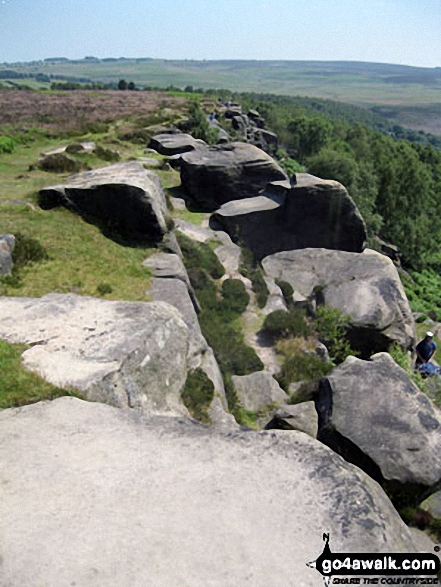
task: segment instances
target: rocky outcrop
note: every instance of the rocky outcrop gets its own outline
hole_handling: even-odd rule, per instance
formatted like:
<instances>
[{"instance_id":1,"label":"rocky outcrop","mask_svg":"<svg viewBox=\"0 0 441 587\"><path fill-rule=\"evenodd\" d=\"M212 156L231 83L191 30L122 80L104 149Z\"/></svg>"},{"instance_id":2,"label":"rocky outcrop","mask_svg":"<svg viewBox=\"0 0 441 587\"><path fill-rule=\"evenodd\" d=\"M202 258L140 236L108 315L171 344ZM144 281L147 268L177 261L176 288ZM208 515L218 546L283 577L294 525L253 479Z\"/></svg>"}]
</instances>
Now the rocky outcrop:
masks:
<instances>
[{"instance_id":1,"label":"rocky outcrop","mask_svg":"<svg viewBox=\"0 0 441 587\"><path fill-rule=\"evenodd\" d=\"M274 253L311 247L332 249L353 252L361 252L364 247L366 232L364 221L352 199L342 185L335 181L323 180L307 174L296 174L297 182L292 185L288 182L277 182L269 184L261 196L246 200L230 202L222 206L213 217L214 221L230 234L242 242L260 259Z\"/></svg>"},{"instance_id":2,"label":"rocky outcrop","mask_svg":"<svg viewBox=\"0 0 441 587\"><path fill-rule=\"evenodd\" d=\"M147 170L138 162L125 162L78 174L69 178L66 184L43 188L39 193L39 205L46 210L62 205L98 225L106 235L119 237L129 241L142 241L152 243L160 242L168 231L167 224L169 217L164 194L159 178L154 172Z\"/></svg>"},{"instance_id":3,"label":"rocky outcrop","mask_svg":"<svg viewBox=\"0 0 441 587\"><path fill-rule=\"evenodd\" d=\"M332 552L416 552L419 548L410 531L400 519L379 485L306 434L295 432L240 432L218 433L185 419L144 417L108 406L67 397L53 401L0 412L0 461L5 472L0 503L0 534L3 539L0 584L24 587L72 585L118 587L133 585L212 587L235 587L249 583L256 587L272 585L315 587L323 582L319 574L305 564L316 559L323 549L322 531L330 532Z\"/></svg>"},{"instance_id":4,"label":"rocky outcrop","mask_svg":"<svg viewBox=\"0 0 441 587\"><path fill-rule=\"evenodd\" d=\"M269 182L286 179L286 175L273 159L257 147L244 143L237 142L228 144L202 148L181 156L181 179L183 187L196 206L205 211L214 211L228 201L257 196L258 194Z\"/></svg>"},{"instance_id":5,"label":"rocky outcrop","mask_svg":"<svg viewBox=\"0 0 441 587\"><path fill-rule=\"evenodd\" d=\"M441 521L441 491L437 491L426 499L421 503L420 508L427 512L434 518Z\"/></svg>"},{"instance_id":6,"label":"rocky outcrop","mask_svg":"<svg viewBox=\"0 0 441 587\"><path fill-rule=\"evenodd\" d=\"M51 155L55 155L66 152L73 154L92 154L96 147L96 144L93 142L82 142L80 143L72 143L68 145L60 147L56 149L42 153L43 158Z\"/></svg>"},{"instance_id":7,"label":"rocky outcrop","mask_svg":"<svg viewBox=\"0 0 441 587\"><path fill-rule=\"evenodd\" d=\"M316 439L318 431L318 419L314 401L310 401L294 405L284 405L278 408L271 419L265 427L266 430L276 429L281 430L295 430L303 432Z\"/></svg>"},{"instance_id":8,"label":"rocky outcrop","mask_svg":"<svg viewBox=\"0 0 441 587\"><path fill-rule=\"evenodd\" d=\"M187 376L188 329L177 310L168 304L161 302L150 303L109 301L67 294L50 294L40 298L0 298L0 338L9 342L26 343L32 346L22 354L24 365L58 387L67 387L79 391L91 400L102 401L122 408L135 408L144 413L188 414L179 396Z\"/></svg>"},{"instance_id":9,"label":"rocky outcrop","mask_svg":"<svg viewBox=\"0 0 441 587\"><path fill-rule=\"evenodd\" d=\"M15 237L10 234L4 234L0 236L0 276L10 275L12 271L13 266L13 262L12 255L15 245Z\"/></svg>"},{"instance_id":10,"label":"rocky outcrop","mask_svg":"<svg viewBox=\"0 0 441 587\"><path fill-rule=\"evenodd\" d=\"M241 105L229 106L221 110L225 119L231 121L231 125L234 130L239 133L244 141L255 146L272 155L276 153L279 147L278 138L276 134L265 129L265 121L256 110L250 109L247 114L243 114Z\"/></svg>"},{"instance_id":11,"label":"rocky outcrop","mask_svg":"<svg viewBox=\"0 0 441 587\"><path fill-rule=\"evenodd\" d=\"M207 145L204 141L195 139L189 134L184 133L178 134L158 134L151 138L148 147L155 150L162 155L169 156L177 155L198 149Z\"/></svg>"},{"instance_id":12,"label":"rocky outcrop","mask_svg":"<svg viewBox=\"0 0 441 587\"><path fill-rule=\"evenodd\" d=\"M227 409L227 403L222 375L213 353L202 334L197 316L200 310L199 305L181 258L177 254L155 253L143 262L143 266L148 267L155 277L151 280L149 294L152 300L165 302L176 308L180 313L188 328L189 349L188 354L188 368L192 369L201 368L213 383L217 395L221 400L223 409ZM214 414L218 416L218 410Z\"/></svg>"},{"instance_id":13,"label":"rocky outcrop","mask_svg":"<svg viewBox=\"0 0 441 587\"><path fill-rule=\"evenodd\" d=\"M306 297L315 296L319 302L337 308L350 317L351 330L349 334L353 347L366 355L387 350L390 344L396 342L405 348L411 348L414 342L414 325L408 301L396 269L391 260L377 252L366 250L361 254L310 248L305 250L281 252L263 259L262 264L266 273L274 279L289 282L295 291Z\"/></svg>"},{"instance_id":14,"label":"rocky outcrop","mask_svg":"<svg viewBox=\"0 0 441 587\"><path fill-rule=\"evenodd\" d=\"M150 269L155 277L163 279L174 279L182 281L189 291L190 295L194 302L195 296L188 275L182 260L178 254L159 253L155 253L143 261L142 265Z\"/></svg>"},{"instance_id":15,"label":"rocky outcrop","mask_svg":"<svg viewBox=\"0 0 441 587\"><path fill-rule=\"evenodd\" d=\"M351 356L323 380L317 404L320 417L320 434L328 444L378 479L410 486L431 487L441 480L441 417L427 398L387 353L380 353L367 362Z\"/></svg>"},{"instance_id":16,"label":"rocky outcrop","mask_svg":"<svg viewBox=\"0 0 441 587\"><path fill-rule=\"evenodd\" d=\"M208 346L201 332L196 312L193 304L189 295L188 289L185 283L179 279L163 278L152 278L148 292L153 302L165 302L171 305L177 309L181 315L189 330L189 367L194 368L198 367L200 363L200 355L206 351Z\"/></svg>"},{"instance_id":17,"label":"rocky outcrop","mask_svg":"<svg viewBox=\"0 0 441 587\"><path fill-rule=\"evenodd\" d=\"M249 375L232 377L234 387L241 405L248 411L257 412L273 404L280 404L286 402L288 398L287 394L281 388L277 382L269 372L261 371Z\"/></svg>"}]
</instances>

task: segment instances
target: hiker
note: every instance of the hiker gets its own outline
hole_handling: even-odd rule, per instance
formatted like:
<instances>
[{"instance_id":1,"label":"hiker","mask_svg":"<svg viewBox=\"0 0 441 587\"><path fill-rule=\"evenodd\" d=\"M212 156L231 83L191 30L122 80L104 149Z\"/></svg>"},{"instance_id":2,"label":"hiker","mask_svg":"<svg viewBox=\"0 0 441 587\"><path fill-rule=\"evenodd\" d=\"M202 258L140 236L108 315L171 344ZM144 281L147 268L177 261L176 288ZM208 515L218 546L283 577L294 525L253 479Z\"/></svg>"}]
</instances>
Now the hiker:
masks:
<instances>
[{"instance_id":1,"label":"hiker","mask_svg":"<svg viewBox=\"0 0 441 587\"><path fill-rule=\"evenodd\" d=\"M437 348L437 346L433 339L434 334L430 331L426 333L425 339L421 340L416 347L416 356L415 368L419 370L421 369L421 367L428 364L433 356Z\"/></svg>"}]
</instances>

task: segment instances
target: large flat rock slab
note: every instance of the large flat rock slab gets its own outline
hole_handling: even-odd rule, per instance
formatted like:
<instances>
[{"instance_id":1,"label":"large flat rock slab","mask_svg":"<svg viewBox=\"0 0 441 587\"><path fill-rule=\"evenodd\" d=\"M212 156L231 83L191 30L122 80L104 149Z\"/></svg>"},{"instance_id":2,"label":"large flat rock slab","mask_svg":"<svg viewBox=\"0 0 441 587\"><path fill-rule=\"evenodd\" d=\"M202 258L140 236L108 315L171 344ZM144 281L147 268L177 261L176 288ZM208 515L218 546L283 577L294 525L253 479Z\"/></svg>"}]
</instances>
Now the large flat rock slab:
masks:
<instances>
[{"instance_id":1,"label":"large flat rock slab","mask_svg":"<svg viewBox=\"0 0 441 587\"><path fill-rule=\"evenodd\" d=\"M92 400L103 401L119 407L136 409L145 413L188 414L179 394L186 380L189 339L189 331L179 312L169 304L162 302L126 302L110 301L70 294L50 294L40 298L16 298L0 297L0 338L13 343L26 343L32 346L21 355L25 366L56 386L72 388L83 393Z\"/></svg>"},{"instance_id":2,"label":"large flat rock slab","mask_svg":"<svg viewBox=\"0 0 441 587\"><path fill-rule=\"evenodd\" d=\"M316 571L305 566L323 551L322 531L330 532L333 552L415 552L418 546L377 483L314 440L298 432L241 432L217 433L184 419L144 418L134 413L66 397L53 401L0 412L0 456L1 470L0 535L2 539L0 585L19 587L55 587L76 585L83 587L223 587L283 585L289 587L316 587L323 581Z\"/></svg>"},{"instance_id":3,"label":"large flat rock slab","mask_svg":"<svg viewBox=\"0 0 441 587\"><path fill-rule=\"evenodd\" d=\"M213 217L213 221L222 227L228 233L254 252L255 256L260 259L278 252L314 247L354 252L362 252L366 238L365 224L354 202L344 187L336 181L324 180L308 174L296 174L297 181L293 184L280 181L270 183L260 196L247 200L230 202L222 206Z\"/></svg>"},{"instance_id":4,"label":"large flat rock slab","mask_svg":"<svg viewBox=\"0 0 441 587\"><path fill-rule=\"evenodd\" d=\"M271 181L287 180L285 173L275 161L261 149L246 143L235 142L224 145L203 148L181 155L181 179L183 187L196 206L207 211L214 211L228 201L257 196L262 189Z\"/></svg>"},{"instance_id":5,"label":"large flat rock slab","mask_svg":"<svg viewBox=\"0 0 441 587\"><path fill-rule=\"evenodd\" d=\"M320 289L320 301L339 310L350 317L351 329L350 335L352 344L363 353L370 354L387 350L390 344L396 342L406 348L412 348L414 341L414 323L410 307L396 268L390 259L374 251L366 249L362 254L311 248L303 250L280 252L265 258L262 263L265 271L272 279L289 282L295 291L308 298Z\"/></svg>"},{"instance_id":6,"label":"large flat rock slab","mask_svg":"<svg viewBox=\"0 0 441 587\"><path fill-rule=\"evenodd\" d=\"M147 170L137 161L120 163L74 175L69 178L66 184L47 187L39 191L39 204L44 209L50 209L62 205L99 226L105 234L118 236L129 241L160 242L168 231L167 225L169 217L165 197L159 178L154 172Z\"/></svg>"}]
</instances>

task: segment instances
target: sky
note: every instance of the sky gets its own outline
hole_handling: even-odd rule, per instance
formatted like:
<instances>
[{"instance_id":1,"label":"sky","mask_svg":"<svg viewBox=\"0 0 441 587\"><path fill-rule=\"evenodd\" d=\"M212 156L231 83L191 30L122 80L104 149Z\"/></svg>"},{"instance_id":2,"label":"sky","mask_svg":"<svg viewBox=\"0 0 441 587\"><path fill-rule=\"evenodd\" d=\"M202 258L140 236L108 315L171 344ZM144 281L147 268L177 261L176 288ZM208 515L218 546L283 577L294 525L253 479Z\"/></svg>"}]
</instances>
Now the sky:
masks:
<instances>
[{"instance_id":1,"label":"sky","mask_svg":"<svg viewBox=\"0 0 441 587\"><path fill-rule=\"evenodd\" d=\"M152 0L0 0L0 62L32 61L52 57L82 58L86 56L109 57L146 57L172 59L346 60L401 64L428 67L441 66L441 0Z\"/></svg>"}]
</instances>

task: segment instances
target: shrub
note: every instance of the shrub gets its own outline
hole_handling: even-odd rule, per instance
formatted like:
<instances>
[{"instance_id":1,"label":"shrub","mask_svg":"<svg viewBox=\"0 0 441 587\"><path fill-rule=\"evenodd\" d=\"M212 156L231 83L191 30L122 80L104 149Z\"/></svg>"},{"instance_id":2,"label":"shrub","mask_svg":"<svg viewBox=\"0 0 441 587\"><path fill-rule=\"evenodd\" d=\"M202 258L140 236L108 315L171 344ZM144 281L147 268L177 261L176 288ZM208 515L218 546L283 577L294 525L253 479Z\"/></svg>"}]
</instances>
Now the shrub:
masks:
<instances>
[{"instance_id":1,"label":"shrub","mask_svg":"<svg viewBox=\"0 0 441 587\"><path fill-rule=\"evenodd\" d=\"M280 149L277 152L278 162L279 164L289 177L293 176L297 173L304 173L304 167L294 159L288 156L286 152Z\"/></svg>"},{"instance_id":2,"label":"shrub","mask_svg":"<svg viewBox=\"0 0 441 587\"><path fill-rule=\"evenodd\" d=\"M115 151L109 150L111 149L106 149L99 145L97 145L94 152L97 157L108 162L116 162L120 160L120 154Z\"/></svg>"},{"instance_id":3,"label":"shrub","mask_svg":"<svg viewBox=\"0 0 441 587\"><path fill-rule=\"evenodd\" d=\"M43 261L49 258L46 249L35 239L26 236L21 233L15 233L15 246L12 255L13 265L12 274L0 278L0 294L3 294L3 286L14 288L22 288L21 269L31 263Z\"/></svg>"},{"instance_id":4,"label":"shrub","mask_svg":"<svg viewBox=\"0 0 441 587\"><path fill-rule=\"evenodd\" d=\"M213 251L207 243L196 243L181 233L177 233L177 239L184 256L184 262L187 269L196 268L204 269L212 278L217 279L221 278L225 272L224 268Z\"/></svg>"},{"instance_id":5,"label":"shrub","mask_svg":"<svg viewBox=\"0 0 441 587\"><path fill-rule=\"evenodd\" d=\"M222 306L225 310L232 312L233 314L240 315L246 310L249 302L249 295L246 290L244 283L238 279L228 279L223 282L221 290L223 299Z\"/></svg>"},{"instance_id":6,"label":"shrub","mask_svg":"<svg viewBox=\"0 0 441 587\"><path fill-rule=\"evenodd\" d=\"M190 268L188 271L189 279L197 295L197 298L201 307L206 310L217 310L220 301L218 297L216 286L210 278L205 270L197 268Z\"/></svg>"},{"instance_id":7,"label":"shrub","mask_svg":"<svg viewBox=\"0 0 441 587\"><path fill-rule=\"evenodd\" d=\"M330 363L326 363L316 356L315 355L301 354L295 354L286 357L282 365L281 373L278 378L280 384L284 389L288 388L290 383L300 381L316 379L325 375L332 369L333 365Z\"/></svg>"},{"instance_id":8,"label":"shrub","mask_svg":"<svg viewBox=\"0 0 441 587\"><path fill-rule=\"evenodd\" d=\"M48 259L48 254L45 248L41 245L39 241L35 239L18 232L15 235L15 245L12 256L14 267L18 269L30 263L43 261Z\"/></svg>"},{"instance_id":9,"label":"shrub","mask_svg":"<svg viewBox=\"0 0 441 587\"><path fill-rule=\"evenodd\" d=\"M280 280L276 280L275 282L277 286L281 289L285 302L286 303L288 307L292 307L294 302L293 301L294 288L287 282Z\"/></svg>"},{"instance_id":10,"label":"shrub","mask_svg":"<svg viewBox=\"0 0 441 587\"><path fill-rule=\"evenodd\" d=\"M81 168L81 164L74 160L61 153L50 155L45 157L45 158L38 162L38 166L41 170L50 172L63 173L69 172L70 173L79 171Z\"/></svg>"},{"instance_id":11,"label":"shrub","mask_svg":"<svg viewBox=\"0 0 441 587\"><path fill-rule=\"evenodd\" d=\"M102 296L112 293L113 289L110 284L106 283L99 283L96 289L98 294Z\"/></svg>"},{"instance_id":12,"label":"shrub","mask_svg":"<svg viewBox=\"0 0 441 587\"><path fill-rule=\"evenodd\" d=\"M249 298L243 283L239 280L227 279L222 285L222 297L214 280L221 276L225 272L208 244L201 245L195 243L183 235L179 234L178 239L184 256L184 260L191 283L194 289L201 308L199 320L202 333L213 350L223 376L227 399L230 411L234 414L238 422L245 422L231 379L231 375L246 375L264 368L263 364L254 350L246 345L243 335L236 331L235 321L247 306Z\"/></svg>"},{"instance_id":13,"label":"shrub","mask_svg":"<svg viewBox=\"0 0 441 587\"><path fill-rule=\"evenodd\" d=\"M208 410L213 399L214 395L214 385L204 372L200 368L188 373L184 388L182 394L182 399L185 405L188 409L192 417L206 424L210 424L211 422Z\"/></svg>"},{"instance_id":14,"label":"shrub","mask_svg":"<svg viewBox=\"0 0 441 587\"><path fill-rule=\"evenodd\" d=\"M338 309L324 305L318 307L313 321L318 337L322 343L326 345L333 361L338 364L344 361L350 355L356 355L355 351L351 349L347 336L347 332L349 323L349 317L344 314Z\"/></svg>"},{"instance_id":15,"label":"shrub","mask_svg":"<svg viewBox=\"0 0 441 587\"><path fill-rule=\"evenodd\" d=\"M215 144L219 138L219 132L217 128L210 125L207 119L207 116L202 109L199 103L195 100L190 102L189 109L189 120L185 123L186 129L194 138L203 140L209 144Z\"/></svg>"},{"instance_id":16,"label":"shrub","mask_svg":"<svg viewBox=\"0 0 441 587\"><path fill-rule=\"evenodd\" d=\"M307 322L304 310L292 307L288 312L281 310L277 310L267 315L263 325L263 329L275 338L283 338L291 335L296 336L308 336L310 333L310 328Z\"/></svg>"},{"instance_id":17,"label":"shrub","mask_svg":"<svg viewBox=\"0 0 441 587\"><path fill-rule=\"evenodd\" d=\"M4 135L6 136L0 136L0 153L12 153L14 149L16 143L15 142L11 137Z\"/></svg>"},{"instance_id":18,"label":"shrub","mask_svg":"<svg viewBox=\"0 0 441 587\"><path fill-rule=\"evenodd\" d=\"M202 332L208 343L212 348L223 372L238 375L246 375L258 371L263 370L264 366L262 362L254 350L246 345L242 334L237 332L225 319L231 318L221 312L202 311L199 317Z\"/></svg>"},{"instance_id":19,"label":"shrub","mask_svg":"<svg viewBox=\"0 0 441 587\"><path fill-rule=\"evenodd\" d=\"M241 258L241 262L239 270L241 274L252 282L253 290L256 296L256 301L259 308L264 308L267 302L269 294L269 291L263 276L263 271L261 267L250 250L242 246Z\"/></svg>"}]
</instances>

